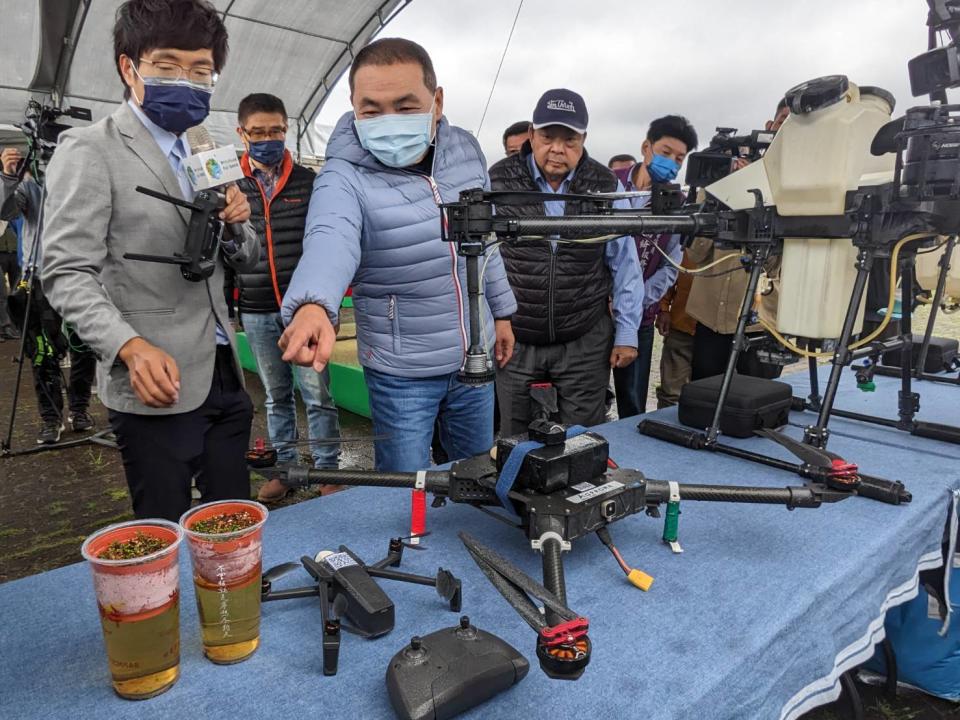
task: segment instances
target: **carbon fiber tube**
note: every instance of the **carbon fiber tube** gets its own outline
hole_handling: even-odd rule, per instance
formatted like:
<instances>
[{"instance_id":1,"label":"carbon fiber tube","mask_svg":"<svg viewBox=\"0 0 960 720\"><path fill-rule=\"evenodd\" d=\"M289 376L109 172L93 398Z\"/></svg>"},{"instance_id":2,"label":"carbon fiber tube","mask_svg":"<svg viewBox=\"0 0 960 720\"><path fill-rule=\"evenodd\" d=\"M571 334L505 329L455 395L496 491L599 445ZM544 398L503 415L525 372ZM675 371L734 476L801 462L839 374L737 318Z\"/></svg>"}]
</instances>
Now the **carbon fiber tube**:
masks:
<instances>
[{"instance_id":1,"label":"carbon fiber tube","mask_svg":"<svg viewBox=\"0 0 960 720\"><path fill-rule=\"evenodd\" d=\"M695 449L701 449L705 447L705 436L702 432L652 420L642 420L638 425L638 430L641 434L684 447Z\"/></svg>"},{"instance_id":2,"label":"carbon fiber tube","mask_svg":"<svg viewBox=\"0 0 960 720\"><path fill-rule=\"evenodd\" d=\"M895 505L912 501L912 495L901 482L883 479L861 474L857 490L857 495Z\"/></svg>"},{"instance_id":3,"label":"carbon fiber tube","mask_svg":"<svg viewBox=\"0 0 960 720\"><path fill-rule=\"evenodd\" d=\"M584 215L573 217L510 218L507 223L507 227L510 232L522 235L563 235L565 232L582 236L587 235L656 233L687 234L709 234L714 223L710 222L710 218L698 215L660 216L638 215Z\"/></svg>"},{"instance_id":4,"label":"carbon fiber tube","mask_svg":"<svg viewBox=\"0 0 960 720\"><path fill-rule=\"evenodd\" d=\"M565 582L562 560L562 554L560 542L552 537L544 540L541 546L543 575L544 586L555 595L562 605L566 605ZM566 620L548 609L546 613L546 621L549 626L554 626Z\"/></svg>"},{"instance_id":5,"label":"carbon fiber tube","mask_svg":"<svg viewBox=\"0 0 960 720\"><path fill-rule=\"evenodd\" d=\"M363 470L315 469L290 467L281 478L281 482L288 487L298 487L313 484L335 484L351 486L390 487L397 488L414 488L417 474L413 472L382 472ZM449 486L449 473L445 471L427 471L425 490L432 492L445 492Z\"/></svg>"},{"instance_id":6,"label":"carbon fiber tube","mask_svg":"<svg viewBox=\"0 0 960 720\"><path fill-rule=\"evenodd\" d=\"M911 432L916 436L929 438L955 444L960 444L960 427L924 421L916 421Z\"/></svg>"},{"instance_id":7,"label":"carbon fiber tube","mask_svg":"<svg viewBox=\"0 0 960 720\"><path fill-rule=\"evenodd\" d=\"M920 378L928 381L946 384L960 385L960 377L953 375L940 375L929 373L921 373ZM874 370L875 374L886 377L900 377L900 368L880 365L877 365Z\"/></svg>"},{"instance_id":8,"label":"carbon fiber tube","mask_svg":"<svg viewBox=\"0 0 960 720\"><path fill-rule=\"evenodd\" d=\"M723 486L679 483L680 500L784 505L788 507L820 507L821 499L808 488L800 487L771 488L742 486ZM647 480L647 502L666 502L669 497L669 485L666 481Z\"/></svg>"}]
</instances>

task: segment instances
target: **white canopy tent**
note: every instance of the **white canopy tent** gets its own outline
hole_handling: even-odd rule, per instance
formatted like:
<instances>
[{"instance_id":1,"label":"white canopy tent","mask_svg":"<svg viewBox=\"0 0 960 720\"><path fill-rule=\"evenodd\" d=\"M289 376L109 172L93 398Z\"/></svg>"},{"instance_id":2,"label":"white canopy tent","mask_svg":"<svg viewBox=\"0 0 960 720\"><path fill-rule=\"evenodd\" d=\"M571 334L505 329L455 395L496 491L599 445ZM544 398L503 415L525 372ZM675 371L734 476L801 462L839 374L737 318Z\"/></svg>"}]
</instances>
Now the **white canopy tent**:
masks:
<instances>
[{"instance_id":1,"label":"white canopy tent","mask_svg":"<svg viewBox=\"0 0 960 720\"><path fill-rule=\"evenodd\" d=\"M313 121L331 89L350 64L354 55L412 0L210 0L224 18L231 44L227 65L212 97L212 111L206 123L218 144L235 143L236 107L244 96L252 92L269 92L282 98L289 114L288 144L292 150L315 156L322 155L327 134L316 130ZM29 99L64 108L77 106L91 109L94 122L110 113L122 99L122 85L114 65L111 34L116 10L123 0L0 0L0 26L4 30L0 60L0 124L21 123ZM64 119L65 124L78 125L80 121Z\"/></svg>"}]
</instances>

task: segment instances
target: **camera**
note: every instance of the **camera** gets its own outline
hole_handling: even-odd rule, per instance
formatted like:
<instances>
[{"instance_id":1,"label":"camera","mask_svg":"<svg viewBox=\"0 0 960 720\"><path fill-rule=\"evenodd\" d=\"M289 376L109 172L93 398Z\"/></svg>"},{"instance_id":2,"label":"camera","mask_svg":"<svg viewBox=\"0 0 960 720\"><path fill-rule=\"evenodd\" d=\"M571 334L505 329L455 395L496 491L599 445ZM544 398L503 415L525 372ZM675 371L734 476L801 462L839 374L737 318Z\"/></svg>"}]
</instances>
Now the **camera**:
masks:
<instances>
[{"instance_id":1,"label":"camera","mask_svg":"<svg viewBox=\"0 0 960 720\"><path fill-rule=\"evenodd\" d=\"M691 153L687 158L686 184L692 188L706 186L727 176L732 170L733 160L742 158L752 162L760 158L774 139L775 131L755 130L748 134L736 135L736 128L718 127L708 147L702 151Z\"/></svg>"},{"instance_id":2,"label":"camera","mask_svg":"<svg viewBox=\"0 0 960 720\"><path fill-rule=\"evenodd\" d=\"M945 31L950 35L951 43L941 47L931 47L927 52L912 59L907 63L912 94L916 97L922 95L936 95L948 89L960 86L960 48L957 43L960 38L960 0L927 0L930 10L927 23L932 39L938 32ZM941 95L940 100L946 100Z\"/></svg>"},{"instance_id":3,"label":"camera","mask_svg":"<svg viewBox=\"0 0 960 720\"><path fill-rule=\"evenodd\" d=\"M88 121L92 120L92 113L88 108L76 107L64 109L43 105L32 99L27 105L24 122L16 126L27 136L29 150L28 155L18 170L18 174L22 174L23 170L33 164L44 165L51 159L61 132L72 127L56 121L63 116L75 119Z\"/></svg>"}]
</instances>

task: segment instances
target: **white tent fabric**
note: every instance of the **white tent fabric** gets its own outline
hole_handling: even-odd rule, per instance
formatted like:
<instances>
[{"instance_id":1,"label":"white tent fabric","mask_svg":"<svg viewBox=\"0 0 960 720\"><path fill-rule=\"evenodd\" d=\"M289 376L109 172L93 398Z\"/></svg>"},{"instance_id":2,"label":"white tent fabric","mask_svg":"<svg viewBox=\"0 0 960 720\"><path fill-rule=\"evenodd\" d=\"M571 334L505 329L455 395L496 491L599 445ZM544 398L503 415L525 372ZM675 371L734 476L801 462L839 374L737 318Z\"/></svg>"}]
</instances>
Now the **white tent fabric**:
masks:
<instances>
[{"instance_id":1,"label":"white tent fabric","mask_svg":"<svg viewBox=\"0 0 960 720\"><path fill-rule=\"evenodd\" d=\"M334 84L351 63L353 55L385 26L410 0L210 0L224 18L231 44L227 64L211 100L212 113L205 123L219 144L235 143L236 107L245 94L266 91L281 97L287 107L291 130L287 144L307 155L322 155L326 138L312 123ZM4 27L0 61L0 124L19 123L30 98L64 107L78 106L91 109L95 121L110 113L122 99L122 86L114 65L111 35L115 12L123 0L0 0L0 26ZM77 120L64 119L65 124L82 124Z\"/></svg>"}]
</instances>

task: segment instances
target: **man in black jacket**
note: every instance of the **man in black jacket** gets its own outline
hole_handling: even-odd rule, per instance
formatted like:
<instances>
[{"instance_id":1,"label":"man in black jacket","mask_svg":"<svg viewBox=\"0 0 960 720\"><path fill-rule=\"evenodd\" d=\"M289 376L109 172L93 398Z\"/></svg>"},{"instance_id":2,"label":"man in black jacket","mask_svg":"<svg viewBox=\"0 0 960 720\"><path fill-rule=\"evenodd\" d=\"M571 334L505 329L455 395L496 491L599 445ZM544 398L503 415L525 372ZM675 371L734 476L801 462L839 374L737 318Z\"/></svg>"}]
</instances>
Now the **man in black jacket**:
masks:
<instances>
[{"instance_id":1,"label":"man in black jacket","mask_svg":"<svg viewBox=\"0 0 960 720\"><path fill-rule=\"evenodd\" d=\"M593 426L604 421L606 392L611 368L626 367L637 355L637 335L642 311L643 283L638 259L630 238L619 238L605 244L568 242L573 238L565 236L562 243L555 239L506 243L499 248L519 308L511 320L517 343L513 359L497 373L497 386L503 435L523 433L532 417L529 385L546 381L556 388L560 422ZM549 194L566 193L613 192L622 188L615 175L600 163L589 157L584 147L588 116L583 98L568 89L548 90L536 104L528 140L519 153L498 162L489 171L492 190L533 191L545 194L542 202L519 206L498 206L497 214L560 215L577 213L579 203L550 200ZM630 207L623 201L618 201L617 207Z\"/></svg>"},{"instance_id":2,"label":"man in black jacket","mask_svg":"<svg viewBox=\"0 0 960 720\"><path fill-rule=\"evenodd\" d=\"M246 150L240 162L246 176L239 184L251 206L251 221L260 238L261 246L260 260L253 272L236 274L236 283L239 290L238 310L265 389L268 427L271 442L278 450L278 462L295 464L298 459L298 438L294 380L306 406L308 437L312 440L338 438L339 434L337 410L329 391L329 375L326 369L320 375L310 367L299 367L284 362L277 343L284 328L279 315L282 298L301 255L305 223L314 177L312 170L294 163L291 154L285 148L287 114L280 98L266 93L256 93L243 98L238 109L238 132ZM335 444L315 444L311 448L315 468L334 468L338 466L339 447ZM262 502L281 499L287 491L275 480L264 485L257 496Z\"/></svg>"}]
</instances>

